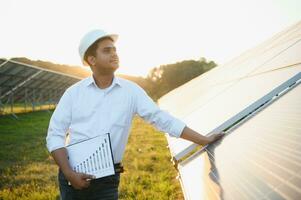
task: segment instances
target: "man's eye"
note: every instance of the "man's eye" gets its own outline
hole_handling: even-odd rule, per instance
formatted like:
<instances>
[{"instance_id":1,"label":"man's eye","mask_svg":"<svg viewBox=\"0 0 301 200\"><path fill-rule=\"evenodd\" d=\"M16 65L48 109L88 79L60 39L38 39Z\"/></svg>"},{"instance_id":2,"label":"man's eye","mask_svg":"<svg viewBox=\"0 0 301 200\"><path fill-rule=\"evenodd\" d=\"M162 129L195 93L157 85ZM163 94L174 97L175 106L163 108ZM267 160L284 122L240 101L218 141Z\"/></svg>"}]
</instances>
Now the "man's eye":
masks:
<instances>
[{"instance_id":1,"label":"man's eye","mask_svg":"<svg viewBox=\"0 0 301 200\"><path fill-rule=\"evenodd\" d=\"M107 48L103 50L103 52L108 53L112 52L116 52L116 48Z\"/></svg>"}]
</instances>

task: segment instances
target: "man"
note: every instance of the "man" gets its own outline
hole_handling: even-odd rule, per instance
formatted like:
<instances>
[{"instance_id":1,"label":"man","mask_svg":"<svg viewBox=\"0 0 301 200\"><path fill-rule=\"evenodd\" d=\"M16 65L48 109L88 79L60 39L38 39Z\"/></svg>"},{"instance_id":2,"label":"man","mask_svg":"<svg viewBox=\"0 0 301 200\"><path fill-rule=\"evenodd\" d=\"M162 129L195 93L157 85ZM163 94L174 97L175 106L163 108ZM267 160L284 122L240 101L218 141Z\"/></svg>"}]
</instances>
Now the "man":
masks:
<instances>
[{"instance_id":1,"label":"man","mask_svg":"<svg viewBox=\"0 0 301 200\"><path fill-rule=\"evenodd\" d=\"M82 39L79 46L79 54L84 65L89 65L93 73L91 77L85 79L73 85L67 89L61 98L51 118L46 139L48 148L59 167L59 186L62 199L118 199L118 188L120 177L120 173L116 173L115 175L93 180L93 176L76 172L72 170L68 162L65 146L66 133L69 132L69 143L71 144L108 132L111 134L112 149L114 161L116 169L121 169L120 165L125 149L129 134L129 129L134 115L137 114L150 123L154 125L160 130L169 133L170 136L186 139L201 145L205 145L221 138L225 134L215 134L208 137L202 135L194 131L188 127L180 120L172 116L158 107L146 93L144 90L135 83L115 76L114 73L119 66L119 59L116 51L115 42L119 36L112 34L108 34L102 30L93 30L85 35Z\"/></svg>"}]
</instances>

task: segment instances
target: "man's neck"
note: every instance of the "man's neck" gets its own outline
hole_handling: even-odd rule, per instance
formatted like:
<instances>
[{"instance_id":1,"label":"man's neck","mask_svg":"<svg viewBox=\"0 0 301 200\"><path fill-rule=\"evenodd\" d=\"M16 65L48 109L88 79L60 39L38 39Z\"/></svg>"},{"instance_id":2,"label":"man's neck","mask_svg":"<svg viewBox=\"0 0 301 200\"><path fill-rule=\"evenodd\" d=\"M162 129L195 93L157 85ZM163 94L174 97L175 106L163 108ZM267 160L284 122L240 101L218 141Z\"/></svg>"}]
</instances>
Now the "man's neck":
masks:
<instances>
[{"instance_id":1,"label":"man's neck","mask_svg":"<svg viewBox=\"0 0 301 200\"><path fill-rule=\"evenodd\" d=\"M96 75L94 74L92 75L95 81L95 82L99 88L104 89L108 87L112 84L113 80L114 74L104 75Z\"/></svg>"}]
</instances>

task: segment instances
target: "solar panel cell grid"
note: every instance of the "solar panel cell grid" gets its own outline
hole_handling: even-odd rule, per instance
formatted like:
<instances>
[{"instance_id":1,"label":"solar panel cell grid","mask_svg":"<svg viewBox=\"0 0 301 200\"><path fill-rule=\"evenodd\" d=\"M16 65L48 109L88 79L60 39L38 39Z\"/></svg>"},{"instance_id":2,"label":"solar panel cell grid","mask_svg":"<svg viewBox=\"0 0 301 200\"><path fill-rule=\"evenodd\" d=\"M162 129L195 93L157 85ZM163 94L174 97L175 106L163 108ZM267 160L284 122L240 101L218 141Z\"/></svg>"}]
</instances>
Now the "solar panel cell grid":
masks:
<instances>
[{"instance_id":1,"label":"solar panel cell grid","mask_svg":"<svg viewBox=\"0 0 301 200\"><path fill-rule=\"evenodd\" d=\"M300 107L301 97L301 84L282 96L273 103L236 128L220 143L209 147L205 153L196 156L181 163L179 167L183 184L189 199L206 199L206 192L211 199L301 199L301 148L299 144L301 143L301 137L300 133L301 127L301 111ZM203 187L204 194L198 194L198 190L190 190L187 188L193 188L192 183ZM191 176L195 172L198 176ZM213 198L215 194L216 198Z\"/></svg>"}]
</instances>

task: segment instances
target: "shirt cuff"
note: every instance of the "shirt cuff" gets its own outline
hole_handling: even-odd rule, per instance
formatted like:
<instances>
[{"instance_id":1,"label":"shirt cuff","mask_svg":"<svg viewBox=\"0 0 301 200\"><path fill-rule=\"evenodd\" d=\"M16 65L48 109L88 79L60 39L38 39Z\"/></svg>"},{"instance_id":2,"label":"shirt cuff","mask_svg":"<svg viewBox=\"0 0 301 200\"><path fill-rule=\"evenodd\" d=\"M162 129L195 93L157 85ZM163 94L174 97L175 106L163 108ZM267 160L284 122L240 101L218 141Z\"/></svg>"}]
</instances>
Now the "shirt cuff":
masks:
<instances>
[{"instance_id":1,"label":"shirt cuff","mask_svg":"<svg viewBox=\"0 0 301 200\"><path fill-rule=\"evenodd\" d=\"M180 137L182 133L184 128L185 128L186 124L182 121L180 120L175 118L173 123L173 127L172 125L169 135L174 137L178 138Z\"/></svg>"},{"instance_id":2,"label":"shirt cuff","mask_svg":"<svg viewBox=\"0 0 301 200\"><path fill-rule=\"evenodd\" d=\"M64 141L62 142L61 143L60 139L58 139L54 141L53 140L51 141L47 141L47 148L50 153L53 151L58 149L61 148L65 147Z\"/></svg>"}]
</instances>

